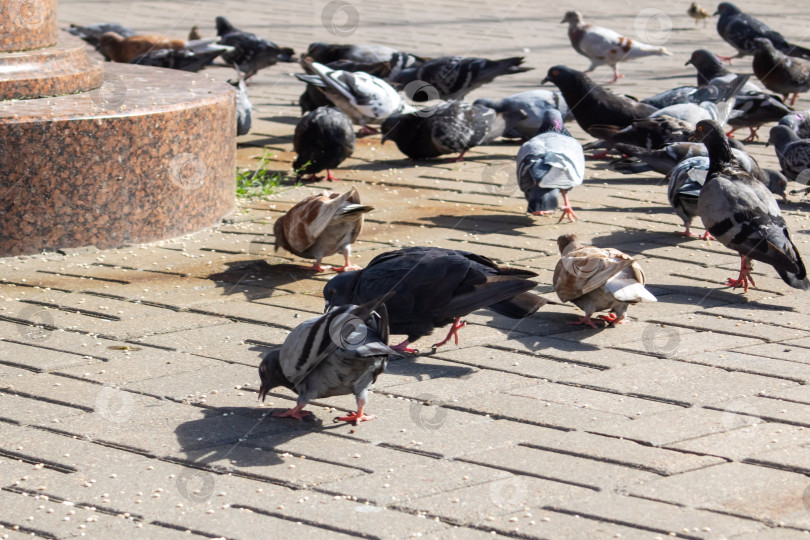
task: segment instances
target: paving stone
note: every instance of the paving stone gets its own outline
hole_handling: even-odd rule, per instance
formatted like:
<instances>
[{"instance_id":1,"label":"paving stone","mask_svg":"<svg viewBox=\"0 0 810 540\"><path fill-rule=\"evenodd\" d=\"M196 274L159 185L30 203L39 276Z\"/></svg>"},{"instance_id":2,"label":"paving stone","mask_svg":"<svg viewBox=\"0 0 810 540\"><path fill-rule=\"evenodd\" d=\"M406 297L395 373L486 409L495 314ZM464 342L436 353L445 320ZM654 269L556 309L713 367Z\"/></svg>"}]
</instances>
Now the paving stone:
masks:
<instances>
[{"instance_id":1,"label":"paving stone","mask_svg":"<svg viewBox=\"0 0 810 540\"><path fill-rule=\"evenodd\" d=\"M810 361L806 364L787 360L760 356L746 353L750 348L745 347L739 351L715 351L690 358L688 362L704 365L714 366L733 371L737 371L776 378L787 379L804 384L810 382ZM773 391L764 391L768 394Z\"/></svg>"},{"instance_id":2,"label":"paving stone","mask_svg":"<svg viewBox=\"0 0 810 540\"><path fill-rule=\"evenodd\" d=\"M808 484L806 476L794 473L739 463L728 463L699 471L695 471L672 477L665 478L628 488L630 494L651 499L696 507L788 525L807 528L810 521L810 515L802 501L802 495Z\"/></svg>"},{"instance_id":3,"label":"paving stone","mask_svg":"<svg viewBox=\"0 0 810 540\"><path fill-rule=\"evenodd\" d=\"M723 457L735 461L742 461L754 455L776 450L797 448L804 444L810 443L810 429L800 426L793 426L763 421L757 417L744 414L739 414L730 409L725 415L725 422L729 428L738 428L726 432L706 436L669 445L671 448ZM753 412L753 408L749 411L742 407L741 412Z\"/></svg>"},{"instance_id":4,"label":"paving stone","mask_svg":"<svg viewBox=\"0 0 810 540\"><path fill-rule=\"evenodd\" d=\"M607 522L600 520L593 520L585 517L554 512L549 510L533 511L527 512L522 510L505 516L492 516L492 520L487 519L477 525L506 534L524 534L534 538L575 539L584 537L589 538L604 538L645 539L656 538L655 534L647 530Z\"/></svg>"},{"instance_id":5,"label":"paving stone","mask_svg":"<svg viewBox=\"0 0 810 540\"><path fill-rule=\"evenodd\" d=\"M614 523L630 524L659 531L665 535L682 535L710 539L724 539L734 535L749 533L761 530L765 527L761 522L695 509L612 493L601 492L583 497L569 499L558 504L546 505L550 509Z\"/></svg>"},{"instance_id":6,"label":"paving stone","mask_svg":"<svg viewBox=\"0 0 810 540\"><path fill-rule=\"evenodd\" d=\"M712 404L711 408L727 411L738 411L742 414L747 414L761 417L764 420L799 425L810 428L810 409L798 403L769 398L752 396L739 400Z\"/></svg>"}]
</instances>

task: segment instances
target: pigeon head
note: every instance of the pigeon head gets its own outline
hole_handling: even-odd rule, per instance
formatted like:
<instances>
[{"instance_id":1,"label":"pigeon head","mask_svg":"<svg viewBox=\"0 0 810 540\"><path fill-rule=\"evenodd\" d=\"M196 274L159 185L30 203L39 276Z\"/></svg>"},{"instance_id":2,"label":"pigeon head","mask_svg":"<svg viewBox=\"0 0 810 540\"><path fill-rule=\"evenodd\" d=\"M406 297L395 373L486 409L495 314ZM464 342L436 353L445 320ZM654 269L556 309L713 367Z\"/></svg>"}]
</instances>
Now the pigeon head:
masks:
<instances>
[{"instance_id":1,"label":"pigeon head","mask_svg":"<svg viewBox=\"0 0 810 540\"><path fill-rule=\"evenodd\" d=\"M578 79L580 79L583 73L563 65L559 65L550 67L545 78L541 81L541 85L547 82L551 82L559 87L562 85L569 85Z\"/></svg>"},{"instance_id":2,"label":"pigeon head","mask_svg":"<svg viewBox=\"0 0 810 540\"><path fill-rule=\"evenodd\" d=\"M581 13L577 11L567 11L560 23L568 23L573 26L575 26L583 22L583 18Z\"/></svg>"},{"instance_id":3,"label":"pigeon head","mask_svg":"<svg viewBox=\"0 0 810 540\"><path fill-rule=\"evenodd\" d=\"M783 117L778 123L778 125L782 125L788 127L795 132L798 132L802 120L802 116L798 114L790 114Z\"/></svg>"},{"instance_id":4,"label":"pigeon head","mask_svg":"<svg viewBox=\"0 0 810 540\"><path fill-rule=\"evenodd\" d=\"M576 234L572 233L559 236L557 240L557 243L561 254L565 254L564 253L569 245L578 246L578 239Z\"/></svg>"},{"instance_id":5,"label":"pigeon head","mask_svg":"<svg viewBox=\"0 0 810 540\"><path fill-rule=\"evenodd\" d=\"M258 396L261 401L264 401L267 392L278 386L289 386L289 382L283 374L280 365L280 348L276 348L267 353L259 367L259 374L261 383Z\"/></svg>"},{"instance_id":6,"label":"pigeon head","mask_svg":"<svg viewBox=\"0 0 810 540\"><path fill-rule=\"evenodd\" d=\"M335 276L324 286L323 293L325 304L325 312L335 306L339 306L352 304L357 280L359 279L361 271L348 271Z\"/></svg>"},{"instance_id":7,"label":"pigeon head","mask_svg":"<svg viewBox=\"0 0 810 540\"><path fill-rule=\"evenodd\" d=\"M553 188L545 188L535 184L529 191L524 194L527 201L527 213L533 214L544 211L554 211L558 207L559 189Z\"/></svg>"},{"instance_id":8,"label":"pigeon head","mask_svg":"<svg viewBox=\"0 0 810 540\"><path fill-rule=\"evenodd\" d=\"M330 45L322 42L314 42L309 45L305 56L311 57L318 61L323 59L327 54L330 49Z\"/></svg>"},{"instance_id":9,"label":"pigeon head","mask_svg":"<svg viewBox=\"0 0 810 540\"><path fill-rule=\"evenodd\" d=\"M724 167L733 158L727 137L720 126L715 122L711 120L702 120L697 123L694 131L690 137L690 140L703 143L706 146L710 161L710 167L707 178Z\"/></svg>"},{"instance_id":10,"label":"pigeon head","mask_svg":"<svg viewBox=\"0 0 810 540\"><path fill-rule=\"evenodd\" d=\"M415 115L414 114L398 114L392 115L385 119L381 126L381 131L382 135L381 142L384 143L388 140L392 140L396 142L401 137L405 137L411 135L415 132L415 127L420 118Z\"/></svg>"},{"instance_id":11,"label":"pigeon head","mask_svg":"<svg viewBox=\"0 0 810 540\"><path fill-rule=\"evenodd\" d=\"M764 49L769 52L776 51L772 43L769 39L762 37L758 37L753 40L753 44L756 50Z\"/></svg>"},{"instance_id":12,"label":"pigeon head","mask_svg":"<svg viewBox=\"0 0 810 540\"><path fill-rule=\"evenodd\" d=\"M562 116L559 110L551 108L544 111L540 127L539 128L538 133L555 132L560 133L568 130L565 130Z\"/></svg>"},{"instance_id":13,"label":"pigeon head","mask_svg":"<svg viewBox=\"0 0 810 540\"><path fill-rule=\"evenodd\" d=\"M775 125L770 130L767 145L773 144L778 153L788 144L794 141L800 140L797 134L790 127L783 125Z\"/></svg>"},{"instance_id":14,"label":"pigeon head","mask_svg":"<svg viewBox=\"0 0 810 540\"><path fill-rule=\"evenodd\" d=\"M216 27L217 31L217 35L221 37L230 33L237 31L235 27L223 16L217 16L215 20Z\"/></svg>"},{"instance_id":15,"label":"pigeon head","mask_svg":"<svg viewBox=\"0 0 810 540\"><path fill-rule=\"evenodd\" d=\"M738 7L733 4L729 2L723 2L718 5L716 12L712 15L720 15L721 17L725 15L733 15L743 13Z\"/></svg>"}]
</instances>

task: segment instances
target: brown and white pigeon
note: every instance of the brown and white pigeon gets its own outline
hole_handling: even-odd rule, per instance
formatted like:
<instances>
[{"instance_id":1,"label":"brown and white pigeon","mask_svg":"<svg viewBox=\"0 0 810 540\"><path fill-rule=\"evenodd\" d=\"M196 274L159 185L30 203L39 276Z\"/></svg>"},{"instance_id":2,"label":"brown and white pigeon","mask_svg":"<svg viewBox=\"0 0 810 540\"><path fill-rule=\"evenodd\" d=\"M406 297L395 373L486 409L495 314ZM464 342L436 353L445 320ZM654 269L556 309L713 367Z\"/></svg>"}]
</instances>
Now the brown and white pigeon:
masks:
<instances>
[{"instance_id":1,"label":"brown and white pigeon","mask_svg":"<svg viewBox=\"0 0 810 540\"><path fill-rule=\"evenodd\" d=\"M644 287L645 277L641 267L629 256L618 250L611 248L601 248L580 245L575 234L569 234L558 237L557 241L561 254L561 260L557 263L553 276L553 286L561 301L566 302L570 301L585 311L585 315L570 324L581 324L596 328L591 316L598 311L609 311L609 315L601 315L597 318L607 321L611 325L625 323L625 314L629 305L644 301L653 302L658 300Z\"/></svg>"},{"instance_id":2,"label":"brown and white pigeon","mask_svg":"<svg viewBox=\"0 0 810 540\"><path fill-rule=\"evenodd\" d=\"M650 56L665 56L672 55L665 48L634 40L607 28L586 24L580 12L576 11L568 11L561 22L569 24L568 35L574 50L590 59L591 65L585 72L593 71L597 67L605 64L611 66L614 72L613 83L622 77L619 73L617 66L619 62Z\"/></svg>"},{"instance_id":3,"label":"brown and white pigeon","mask_svg":"<svg viewBox=\"0 0 810 540\"><path fill-rule=\"evenodd\" d=\"M711 15L706 9L702 7L696 2L692 2L689 7L687 11L688 15L695 20L695 26L697 26L699 21L703 21L703 26L706 27L706 21Z\"/></svg>"},{"instance_id":4,"label":"brown and white pigeon","mask_svg":"<svg viewBox=\"0 0 810 540\"><path fill-rule=\"evenodd\" d=\"M298 393L297 405L285 411L275 412L273 416L294 418L300 421L311 412L302 410L310 400L340 395L352 394L356 396L357 411L336 420L355 423L375 418L364 414L364 408L367 402L369 387L385 369L387 362L391 356L402 355L388 347L388 317L383 297L361 305L346 305L337 307L322 315L306 321L291 331L280 348L272 349L260 363L259 372L261 383L258 397L263 401L268 391L280 385Z\"/></svg>"},{"instance_id":5,"label":"brown and white pigeon","mask_svg":"<svg viewBox=\"0 0 810 540\"><path fill-rule=\"evenodd\" d=\"M364 214L371 211L373 207L361 204L359 194L353 186L350 191L343 194L327 191L306 198L294 206L274 223L275 247L276 251L280 247L300 257L315 259L315 263L307 269L318 271L330 270L331 266L324 266L320 264L324 257L337 253L344 255L345 263L343 267L334 267L335 271L357 270L361 267L350 264L351 245L358 237L362 228Z\"/></svg>"},{"instance_id":6,"label":"brown and white pigeon","mask_svg":"<svg viewBox=\"0 0 810 540\"><path fill-rule=\"evenodd\" d=\"M741 168L734 158L720 126L711 121L703 120L697 124L694 138L706 145L709 155L710 167L698 201L698 210L706 230L725 246L738 252L741 258L739 278L727 280L727 284L733 288L742 287L747 292L749 285L756 286L751 274L753 268L752 261L757 260L771 265L785 282L792 287L806 290L810 289L806 269L797 249L793 243L777 202L767 187Z\"/></svg>"}]
</instances>

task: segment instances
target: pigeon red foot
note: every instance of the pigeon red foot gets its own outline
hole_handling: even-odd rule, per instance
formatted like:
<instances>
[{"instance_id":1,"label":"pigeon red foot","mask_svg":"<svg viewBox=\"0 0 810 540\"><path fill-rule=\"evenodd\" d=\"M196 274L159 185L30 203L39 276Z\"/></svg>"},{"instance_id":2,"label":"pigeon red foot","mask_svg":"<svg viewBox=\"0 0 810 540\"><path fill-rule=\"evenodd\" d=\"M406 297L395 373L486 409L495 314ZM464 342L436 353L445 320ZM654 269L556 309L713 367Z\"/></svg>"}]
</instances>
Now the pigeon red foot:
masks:
<instances>
[{"instance_id":1,"label":"pigeon red foot","mask_svg":"<svg viewBox=\"0 0 810 540\"><path fill-rule=\"evenodd\" d=\"M620 324L625 324L627 321L623 317L619 318L616 314L612 312L606 315L601 315L596 317L607 322L611 325Z\"/></svg>"},{"instance_id":2,"label":"pigeon red foot","mask_svg":"<svg viewBox=\"0 0 810 540\"><path fill-rule=\"evenodd\" d=\"M301 421L307 416L313 414L309 411L302 410L307 404L303 404L283 411L278 411L271 414L275 417L290 417L295 419Z\"/></svg>"},{"instance_id":3,"label":"pigeon red foot","mask_svg":"<svg viewBox=\"0 0 810 540\"><path fill-rule=\"evenodd\" d=\"M377 417L374 415L365 415L363 412L365 402L358 402L358 410L349 414L349 415L335 418L338 421L349 422L355 425L359 422L370 421Z\"/></svg>"},{"instance_id":4,"label":"pigeon red foot","mask_svg":"<svg viewBox=\"0 0 810 540\"><path fill-rule=\"evenodd\" d=\"M728 279L726 284L734 289L740 287L744 287L744 292L748 293L749 284L754 287L756 287L756 283L750 273L753 269L750 259L743 255L741 255L741 266L739 275L737 279L731 278Z\"/></svg>"},{"instance_id":5,"label":"pigeon red foot","mask_svg":"<svg viewBox=\"0 0 810 540\"><path fill-rule=\"evenodd\" d=\"M391 347L392 350L409 354L418 354L420 350L408 347L409 343L411 342L407 339L402 342L398 344Z\"/></svg>"},{"instance_id":6,"label":"pigeon red foot","mask_svg":"<svg viewBox=\"0 0 810 540\"><path fill-rule=\"evenodd\" d=\"M460 321L460 318L456 318L452 326L445 339L442 341L433 345L433 348L437 348L444 345L453 337L456 345L458 345L459 341L458 330L466 326L466 321Z\"/></svg>"},{"instance_id":7,"label":"pigeon red foot","mask_svg":"<svg viewBox=\"0 0 810 540\"><path fill-rule=\"evenodd\" d=\"M362 137L368 136L371 135L377 134L380 132L376 129L365 125L361 127L361 128L358 132L357 136Z\"/></svg>"},{"instance_id":8,"label":"pigeon red foot","mask_svg":"<svg viewBox=\"0 0 810 540\"><path fill-rule=\"evenodd\" d=\"M561 195L563 199L564 205L562 208L562 214L559 219L557 223L562 222L564 218L568 218L569 222L573 222L579 219L577 215L573 210L568 199L567 195L567 191L562 191Z\"/></svg>"}]
</instances>

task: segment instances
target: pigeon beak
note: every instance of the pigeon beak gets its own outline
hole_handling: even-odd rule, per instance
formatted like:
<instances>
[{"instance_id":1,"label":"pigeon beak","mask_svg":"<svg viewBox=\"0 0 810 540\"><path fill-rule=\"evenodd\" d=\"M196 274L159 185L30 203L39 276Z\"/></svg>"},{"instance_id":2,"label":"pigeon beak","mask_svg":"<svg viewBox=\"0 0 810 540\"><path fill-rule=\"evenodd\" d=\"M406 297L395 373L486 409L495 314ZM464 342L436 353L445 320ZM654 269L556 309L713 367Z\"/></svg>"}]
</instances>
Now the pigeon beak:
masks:
<instances>
[{"instance_id":1,"label":"pigeon beak","mask_svg":"<svg viewBox=\"0 0 810 540\"><path fill-rule=\"evenodd\" d=\"M548 77L545 77L540 83L541 85L545 84L550 81L549 80Z\"/></svg>"},{"instance_id":2,"label":"pigeon beak","mask_svg":"<svg viewBox=\"0 0 810 540\"><path fill-rule=\"evenodd\" d=\"M384 144L388 139L388 135L387 133L383 133L381 137L381 144ZM327 304L327 310L328 308L328 302Z\"/></svg>"},{"instance_id":3,"label":"pigeon beak","mask_svg":"<svg viewBox=\"0 0 810 540\"><path fill-rule=\"evenodd\" d=\"M328 300L326 301L325 302L324 313L325 313L329 311L330 303Z\"/></svg>"},{"instance_id":4,"label":"pigeon beak","mask_svg":"<svg viewBox=\"0 0 810 540\"><path fill-rule=\"evenodd\" d=\"M258 397L260 401L264 402L266 394L268 390L266 386L265 386L263 382L261 386L260 385L259 393Z\"/></svg>"},{"instance_id":5,"label":"pigeon beak","mask_svg":"<svg viewBox=\"0 0 810 540\"><path fill-rule=\"evenodd\" d=\"M567 22L565 18L563 18L560 22L560 24L566 23Z\"/></svg>"},{"instance_id":6,"label":"pigeon beak","mask_svg":"<svg viewBox=\"0 0 810 540\"><path fill-rule=\"evenodd\" d=\"M685 62L684 66L691 65L692 65L692 60L691 58Z\"/></svg>"},{"instance_id":7,"label":"pigeon beak","mask_svg":"<svg viewBox=\"0 0 810 540\"><path fill-rule=\"evenodd\" d=\"M711 15L714 16L715 16L719 15L719 11L720 10L716 11Z\"/></svg>"}]
</instances>

